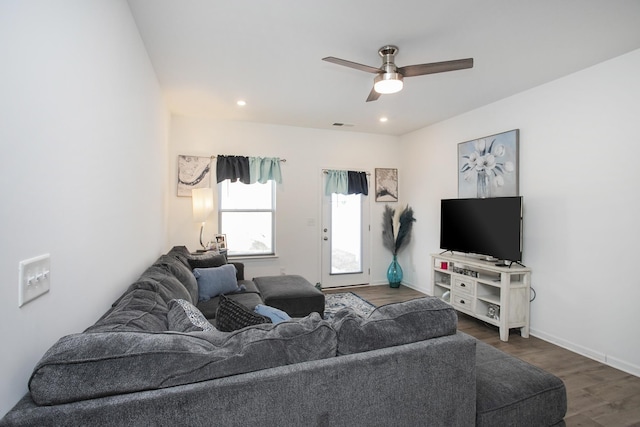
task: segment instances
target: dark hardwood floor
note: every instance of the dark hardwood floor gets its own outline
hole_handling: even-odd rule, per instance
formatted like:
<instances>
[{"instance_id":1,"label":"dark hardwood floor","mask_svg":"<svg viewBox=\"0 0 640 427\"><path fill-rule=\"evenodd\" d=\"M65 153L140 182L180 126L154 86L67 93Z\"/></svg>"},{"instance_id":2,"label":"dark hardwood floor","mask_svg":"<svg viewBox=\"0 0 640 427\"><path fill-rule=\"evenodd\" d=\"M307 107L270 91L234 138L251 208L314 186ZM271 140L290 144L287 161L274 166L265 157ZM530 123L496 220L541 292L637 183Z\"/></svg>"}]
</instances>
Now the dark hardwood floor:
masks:
<instances>
[{"instance_id":1,"label":"dark hardwood floor","mask_svg":"<svg viewBox=\"0 0 640 427\"><path fill-rule=\"evenodd\" d=\"M526 339L521 337L518 330L511 330L508 342L500 342L498 328L461 313L459 313L458 329L510 354L557 375L564 381L567 390L568 408L565 419L567 426L640 426L640 378L608 366L532 336ZM400 302L423 296L420 292L404 286L394 289L387 286L361 286L345 288L325 289L326 293L343 292L353 292L377 306L393 302Z\"/></svg>"}]
</instances>

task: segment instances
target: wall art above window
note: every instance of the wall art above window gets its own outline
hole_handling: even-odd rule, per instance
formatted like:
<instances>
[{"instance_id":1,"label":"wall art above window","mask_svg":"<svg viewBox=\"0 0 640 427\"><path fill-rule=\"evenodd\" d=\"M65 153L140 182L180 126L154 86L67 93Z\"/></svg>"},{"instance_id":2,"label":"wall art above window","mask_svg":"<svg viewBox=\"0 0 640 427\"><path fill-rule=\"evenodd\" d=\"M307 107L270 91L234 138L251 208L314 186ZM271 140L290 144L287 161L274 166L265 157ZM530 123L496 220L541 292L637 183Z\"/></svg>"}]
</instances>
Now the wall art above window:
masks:
<instances>
[{"instance_id":1,"label":"wall art above window","mask_svg":"<svg viewBox=\"0 0 640 427\"><path fill-rule=\"evenodd\" d=\"M519 164L519 129L509 131L458 144L458 198L479 198L519 196L519 180L518 176Z\"/></svg>"},{"instance_id":2,"label":"wall art above window","mask_svg":"<svg viewBox=\"0 0 640 427\"><path fill-rule=\"evenodd\" d=\"M190 197L192 193L192 189L199 188L211 188L211 157L203 157L178 155L178 170L177 195Z\"/></svg>"},{"instance_id":3,"label":"wall art above window","mask_svg":"<svg viewBox=\"0 0 640 427\"><path fill-rule=\"evenodd\" d=\"M394 168L375 168L375 188L376 202L398 202L398 170Z\"/></svg>"}]
</instances>

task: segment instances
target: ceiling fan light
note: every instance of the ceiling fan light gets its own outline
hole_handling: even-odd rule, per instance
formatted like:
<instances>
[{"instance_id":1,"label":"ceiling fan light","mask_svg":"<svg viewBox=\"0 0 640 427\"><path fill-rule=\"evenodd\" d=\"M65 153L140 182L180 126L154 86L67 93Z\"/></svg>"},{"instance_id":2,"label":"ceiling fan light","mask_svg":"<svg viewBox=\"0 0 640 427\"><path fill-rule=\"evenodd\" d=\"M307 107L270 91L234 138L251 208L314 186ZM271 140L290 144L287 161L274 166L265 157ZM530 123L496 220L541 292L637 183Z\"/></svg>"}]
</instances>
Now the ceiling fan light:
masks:
<instances>
[{"instance_id":1,"label":"ceiling fan light","mask_svg":"<svg viewBox=\"0 0 640 427\"><path fill-rule=\"evenodd\" d=\"M390 94L398 92L403 89L403 78L401 74L397 73L383 73L376 76L374 80L374 90L381 94Z\"/></svg>"}]
</instances>

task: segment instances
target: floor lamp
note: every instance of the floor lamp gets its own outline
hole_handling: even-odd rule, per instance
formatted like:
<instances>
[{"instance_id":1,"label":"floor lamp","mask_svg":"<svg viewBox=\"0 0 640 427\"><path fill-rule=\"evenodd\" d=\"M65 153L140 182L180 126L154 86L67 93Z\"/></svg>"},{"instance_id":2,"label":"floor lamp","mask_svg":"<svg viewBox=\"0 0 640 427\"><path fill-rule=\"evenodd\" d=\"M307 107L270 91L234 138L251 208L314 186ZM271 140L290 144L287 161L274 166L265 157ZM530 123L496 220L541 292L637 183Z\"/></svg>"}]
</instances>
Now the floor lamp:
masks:
<instances>
[{"instance_id":1,"label":"floor lamp","mask_svg":"<svg viewBox=\"0 0 640 427\"><path fill-rule=\"evenodd\" d=\"M201 222L200 235L200 244L205 251L207 249L203 242L203 232L206 220L212 213L214 208L213 189L211 188L199 188L197 189L192 189L192 196L193 216L194 222Z\"/></svg>"}]
</instances>

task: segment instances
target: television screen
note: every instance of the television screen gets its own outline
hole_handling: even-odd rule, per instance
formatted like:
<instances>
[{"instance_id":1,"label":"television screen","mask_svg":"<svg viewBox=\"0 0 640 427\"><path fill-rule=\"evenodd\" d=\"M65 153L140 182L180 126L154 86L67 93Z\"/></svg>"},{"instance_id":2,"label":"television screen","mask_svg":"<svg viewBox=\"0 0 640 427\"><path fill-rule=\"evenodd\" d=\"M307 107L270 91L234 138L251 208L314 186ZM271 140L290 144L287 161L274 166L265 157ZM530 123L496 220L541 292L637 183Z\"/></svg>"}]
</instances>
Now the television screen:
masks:
<instances>
[{"instance_id":1,"label":"television screen","mask_svg":"<svg viewBox=\"0 0 640 427\"><path fill-rule=\"evenodd\" d=\"M441 201L441 223L440 246L445 250L488 256L507 261L521 261L522 255L522 197L499 197L480 199L445 199Z\"/></svg>"}]
</instances>

